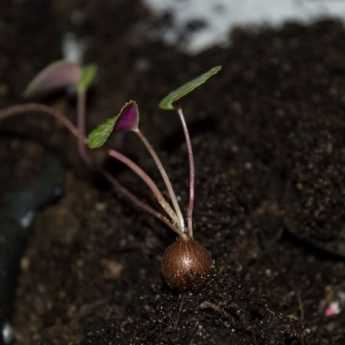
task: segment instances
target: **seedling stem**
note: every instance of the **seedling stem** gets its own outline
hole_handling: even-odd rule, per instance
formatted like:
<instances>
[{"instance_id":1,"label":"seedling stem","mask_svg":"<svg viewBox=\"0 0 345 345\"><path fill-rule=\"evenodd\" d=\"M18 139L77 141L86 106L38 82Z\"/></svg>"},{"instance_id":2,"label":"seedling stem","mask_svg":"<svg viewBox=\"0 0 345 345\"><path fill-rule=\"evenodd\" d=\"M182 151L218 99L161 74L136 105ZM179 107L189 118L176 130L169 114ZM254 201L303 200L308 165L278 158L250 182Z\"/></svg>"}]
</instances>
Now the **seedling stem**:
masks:
<instances>
[{"instance_id":1,"label":"seedling stem","mask_svg":"<svg viewBox=\"0 0 345 345\"><path fill-rule=\"evenodd\" d=\"M147 173L133 161L118 151L113 149L109 149L108 153L111 157L116 159L124 164L145 182L145 183L150 189L157 200L157 201L162 208L170 217L174 224L176 224L178 220L175 213L171 208L171 207L162 194L155 183ZM179 233L184 232L180 230Z\"/></svg>"},{"instance_id":2,"label":"seedling stem","mask_svg":"<svg viewBox=\"0 0 345 345\"><path fill-rule=\"evenodd\" d=\"M105 171L104 170L104 174L106 177L114 186L119 192L123 194L135 205L153 216L164 223L166 225L172 230L179 235L181 235L178 227L172 223L169 219L164 216L159 212L138 198L126 188L115 178L109 173Z\"/></svg>"},{"instance_id":3,"label":"seedling stem","mask_svg":"<svg viewBox=\"0 0 345 345\"><path fill-rule=\"evenodd\" d=\"M86 125L85 121L86 115L86 94L84 90L78 90L77 95L77 126L80 133L83 137L84 139L79 138L78 146L79 152L84 161L90 164L90 159L88 154L86 150L85 140L86 134Z\"/></svg>"},{"instance_id":4,"label":"seedling stem","mask_svg":"<svg viewBox=\"0 0 345 345\"><path fill-rule=\"evenodd\" d=\"M73 86L77 89L77 122L76 127L66 115L51 107L35 103L30 103L11 107L0 111L0 120L21 113L45 113L57 119L78 140L78 151L83 161L92 167L92 162L87 148L95 149L102 147L114 132L135 132L152 158L165 184L170 200L167 201L151 177L138 165L128 157L114 149L107 150L107 154L125 165L140 178L148 187L164 212L148 205L116 180L111 174L102 168L95 167L115 188L129 199L135 205L158 219L178 235L178 239L168 247L162 258L161 271L168 285L173 288L180 289L187 289L205 281L213 266L212 258L206 249L193 239L193 223L192 219L195 199L195 164L191 140L182 108L174 104L203 84L221 70L221 66L216 66L169 93L160 103L160 107L165 110L176 110L182 125L187 148L189 172L188 185L188 201L186 215L187 225L186 229L183 215L169 177L157 153L139 127L140 114L136 101L128 101L116 116L107 119L97 127L86 137L86 92L95 78L96 70L96 65L81 66L62 61L49 66L37 75L27 88L24 94L28 97L47 91L51 91L60 87Z\"/></svg>"},{"instance_id":5,"label":"seedling stem","mask_svg":"<svg viewBox=\"0 0 345 345\"><path fill-rule=\"evenodd\" d=\"M16 115L20 113L31 113L35 112L40 113L45 113L52 116L56 119L71 132L72 135L80 140L86 141L85 138L74 125L65 115L54 108L42 104L34 103L25 103L27 104L13 106L0 111L0 120L3 120L9 117Z\"/></svg>"},{"instance_id":6,"label":"seedling stem","mask_svg":"<svg viewBox=\"0 0 345 345\"><path fill-rule=\"evenodd\" d=\"M191 140L187 125L185 119L182 108L178 106L177 110L182 126L186 142L187 148L189 167L189 199L187 209L187 221L188 233L191 239L193 237L193 222L192 220L194 207L195 193L195 166Z\"/></svg>"},{"instance_id":7,"label":"seedling stem","mask_svg":"<svg viewBox=\"0 0 345 345\"><path fill-rule=\"evenodd\" d=\"M143 143L147 150L150 154L154 161L160 173L168 191L169 195L175 211L178 222L180 232L185 233L185 225L183 216L174 191L170 180L166 171L161 161L153 147L148 140L141 130L139 128L134 131Z\"/></svg>"}]
</instances>

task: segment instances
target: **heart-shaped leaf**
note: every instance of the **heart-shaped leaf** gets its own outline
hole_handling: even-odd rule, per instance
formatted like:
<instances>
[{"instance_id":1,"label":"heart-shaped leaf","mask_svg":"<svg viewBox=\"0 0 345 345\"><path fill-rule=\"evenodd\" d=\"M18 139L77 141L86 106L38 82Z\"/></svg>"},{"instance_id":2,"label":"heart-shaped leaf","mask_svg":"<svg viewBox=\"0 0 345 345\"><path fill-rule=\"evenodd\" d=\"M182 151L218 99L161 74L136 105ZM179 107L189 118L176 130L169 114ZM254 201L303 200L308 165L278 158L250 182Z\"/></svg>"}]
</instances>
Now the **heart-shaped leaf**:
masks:
<instances>
[{"instance_id":1,"label":"heart-shaped leaf","mask_svg":"<svg viewBox=\"0 0 345 345\"><path fill-rule=\"evenodd\" d=\"M94 149L102 147L106 142L113 132L120 131L134 131L138 130L139 122L139 111L137 103L134 101L129 101L122 107L119 113L115 116L107 119L97 127L89 134L87 142L89 148Z\"/></svg>"},{"instance_id":2,"label":"heart-shaped leaf","mask_svg":"<svg viewBox=\"0 0 345 345\"><path fill-rule=\"evenodd\" d=\"M160 102L159 107L164 110L174 110L174 103L190 93L197 88L209 80L213 76L219 72L222 68L222 66L215 66L208 71L200 75L194 79L184 84L175 90L170 93Z\"/></svg>"},{"instance_id":3,"label":"heart-shaped leaf","mask_svg":"<svg viewBox=\"0 0 345 345\"><path fill-rule=\"evenodd\" d=\"M76 85L79 83L81 76L81 68L79 64L66 61L62 60L51 64L45 68L40 72L37 75L30 83L27 87L24 93L24 97L28 98L33 97L51 92L64 87Z\"/></svg>"},{"instance_id":4,"label":"heart-shaped leaf","mask_svg":"<svg viewBox=\"0 0 345 345\"><path fill-rule=\"evenodd\" d=\"M112 117L107 119L102 123L94 129L91 132L88 137L87 144L90 149L94 149L102 147L108 139L112 133L113 131L116 120L116 117Z\"/></svg>"}]
</instances>

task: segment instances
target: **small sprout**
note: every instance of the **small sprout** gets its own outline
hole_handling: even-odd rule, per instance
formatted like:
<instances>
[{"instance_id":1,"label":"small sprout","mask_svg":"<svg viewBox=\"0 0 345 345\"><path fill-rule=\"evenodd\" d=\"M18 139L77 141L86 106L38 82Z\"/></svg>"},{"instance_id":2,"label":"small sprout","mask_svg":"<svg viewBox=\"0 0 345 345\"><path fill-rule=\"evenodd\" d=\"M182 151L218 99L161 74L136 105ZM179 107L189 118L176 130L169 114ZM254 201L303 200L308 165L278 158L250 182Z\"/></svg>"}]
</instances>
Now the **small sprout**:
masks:
<instances>
[{"instance_id":1,"label":"small sprout","mask_svg":"<svg viewBox=\"0 0 345 345\"><path fill-rule=\"evenodd\" d=\"M188 233L191 238L193 238L193 230L192 219L194 206L195 192L195 167L194 158L190 136L188 128L185 119L183 111L181 106L175 108L173 103L179 100L190 93L195 89L202 85L221 70L223 66L215 66L208 71L204 73L192 80L184 84L177 89L170 93L161 101L159 105L162 109L166 110L170 110L175 109L178 115L182 126L186 142L188 155L189 169L189 203L187 209L187 219Z\"/></svg>"},{"instance_id":2,"label":"small sprout","mask_svg":"<svg viewBox=\"0 0 345 345\"><path fill-rule=\"evenodd\" d=\"M24 92L24 97L29 98L39 96L67 87L75 87L79 93L87 91L93 82L95 78L97 70L97 66L93 64L82 67L77 63L62 60L51 64L42 70L29 84Z\"/></svg>"},{"instance_id":3,"label":"small sprout","mask_svg":"<svg viewBox=\"0 0 345 345\"><path fill-rule=\"evenodd\" d=\"M81 92L85 93L89 88L94 81L97 71L97 67L95 64L91 64L81 68L81 72L80 79L77 84L77 87L78 93L82 93Z\"/></svg>"},{"instance_id":4,"label":"small sprout","mask_svg":"<svg viewBox=\"0 0 345 345\"><path fill-rule=\"evenodd\" d=\"M192 80L184 84L175 90L170 93L160 102L159 107L164 110L174 110L174 103L181 99L206 82L212 77L219 72L223 68L220 66L215 66L208 71L204 73Z\"/></svg>"},{"instance_id":5,"label":"small sprout","mask_svg":"<svg viewBox=\"0 0 345 345\"><path fill-rule=\"evenodd\" d=\"M81 69L79 64L66 61L59 61L49 65L40 72L29 84L24 92L24 97L29 98L39 96L65 87L78 85L81 77Z\"/></svg>"},{"instance_id":6,"label":"small sprout","mask_svg":"<svg viewBox=\"0 0 345 345\"><path fill-rule=\"evenodd\" d=\"M72 87L74 91L77 90L77 125L80 137L85 137L86 131L85 111L86 105L86 92L94 81L97 70L97 66L93 64L82 67L77 63L62 60L51 64L45 68L33 79L24 92L24 97L28 98L42 95L67 87ZM79 138L78 148L81 156L87 164L90 160L85 147L85 143L83 139Z\"/></svg>"},{"instance_id":7,"label":"small sprout","mask_svg":"<svg viewBox=\"0 0 345 345\"><path fill-rule=\"evenodd\" d=\"M21 113L46 113L60 121L79 142L80 154L85 163L91 163L85 145L91 149L102 148L113 132L131 132L138 136L151 156L162 178L168 193L169 200L160 190L152 179L144 170L128 157L112 148L108 150L109 156L123 163L139 177L149 187L161 209L152 207L136 197L136 195L123 186L107 171L101 169L101 172L113 185L119 191L137 206L160 220L178 235L178 239L166 249L162 259L161 271L165 280L170 287L176 289L189 289L204 282L211 270L213 262L209 252L194 239L192 219L195 195L195 171L194 160L190 136L181 106L175 108L174 103L190 93L220 71L221 66L215 67L172 92L160 102L160 108L168 110L175 109L181 122L187 146L189 169L189 198L186 215L187 221L187 227L169 177L162 163L155 150L139 127L139 110L136 101L130 101L125 104L117 115L106 120L93 130L86 139L85 134L85 120L86 92L94 79L97 68L93 65L82 68L77 64L61 61L51 65L38 74L24 92L27 97L35 96L61 87L74 86L77 90L78 103L77 108L77 127L72 123L66 115L53 108L40 104L32 103L15 106L0 111L0 120Z\"/></svg>"},{"instance_id":8,"label":"small sprout","mask_svg":"<svg viewBox=\"0 0 345 345\"><path fill-rule=\"evenodd\" d=\"M102 147L106 142L114 131L134 131L138 130L139 120L139 112L138 108L137 103L133 101L129 101L122 107L119 113L115 116L107 119L93 130L88 137L88 145L90 149L94 149Z\"/></svg>"},{"instance_id":9,"label":"small sprout","mask_svg":"<svg viewBox=\"0 0 345 345\"><path fill-rule=\"evenodd\" d=\"M206 279L212 267L212 260L210 255L206 249L193 239L193 232L185 228L183 216L169 178L155 150L141 131L139 127L139 110L136 102L130 101L124 105L118 114L114 117L107 119L90 133L88 137L88 145L90 149L99 148L104 145L112 133L120 131L132 131L139 137L151 155L160 173L167 188L172 206L170 204L159 190L154 181L135 163L119 152L113 149L109 150L109 155L113 158L123 163L145 182L152 192L158 203L166 214L166 216L162 214L158 217L166 224L179 236L177 241L168 248L163 256L161 269L164 279L171 288L183 290L199 285Z\"/></svg>"},{"instance_id":10,"label":"small sprout","mask_svg":"<svg viewBox=\"0 0 345 345\"><path fill-rule=\"evenodd\" d=\"M167 248L162 258L161 271L166 282L172 289L185 290L202 284L207 278L214 264L208 251L196 241L193 238L192 214L194 206L195 172L194 160L190 136L181 106L176 109L182 125L188 150L189 172L189 201L187 209L187 229L185 225L184 218L180 209L177 198L165 169L162 164L155 150L139 128L139 110L136 102L130 101L123 106L118 115L106 120L91 132L87 141L89 148L93 149L103 146L112 133L120 131L133 131L143 143L153 159L163 179L170 198L170 204L164 197L153 180L135 163L119 152L114 150L109 150L109 155L123 163L142 179L151 190L166 215L158 213L158 219L162 220L172 230L178 234L178 240ZM174 103L182 98L204 83L211 77L220 71L221 66L217 66L170 93L160 104L160 108L168 110L174 109Z\"/></svg>"}]
</instances>

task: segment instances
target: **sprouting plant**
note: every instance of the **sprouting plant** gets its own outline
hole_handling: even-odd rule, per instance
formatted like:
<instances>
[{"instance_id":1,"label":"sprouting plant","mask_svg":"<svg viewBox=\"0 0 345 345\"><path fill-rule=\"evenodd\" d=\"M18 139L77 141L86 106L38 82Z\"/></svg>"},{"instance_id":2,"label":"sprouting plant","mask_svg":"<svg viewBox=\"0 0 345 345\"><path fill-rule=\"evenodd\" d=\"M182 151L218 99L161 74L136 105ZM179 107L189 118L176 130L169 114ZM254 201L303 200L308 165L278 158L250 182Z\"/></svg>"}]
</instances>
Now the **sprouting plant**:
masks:
<instances>
[{"instance_id":1,"label":"sprouting plant","mask_svg":"<svg viewBox=\"0 0 345 345\"><path fill-rule=\"evenodd\" d=\"M31 98L66 87L72 88L77 97L77 117L76 126L67 115L52 107L39 103L25 103L0 110L0 121L12 116L22 114L44 113L53 117L57 120L77 139L80 157L85 163L96 168L112 184L114 188L125 196L135 205L160 220L178 235L177 241L166 249L162 261L162 274L170 287L184 289L204 281L212 267L212 260L207 250L193 239L193 229L192 218L194 205L195 177L194 161L190 137L181 106L175 107L175 103L204 83L221 69L220 65L215 67L172 92L161 101L160 108L168 110L176 110L181 121L187 145L189 164L189 201L187 209L187 226L168 175L156 152L139 127L139 110L136 102L132 101L125 104L118 115L107 120L91 132L86 139L86 93L93 82L96 74L96 65L90 65L82 67L78 64L65 61L58 61L43 69L33 80L25 90L24 97ZM108 154L124 164L143 180L152 192L162 210L159 211L142 200L124 186L111 174L92 161L87 148L99 148L104 144L112 133L121 131L133 131L143 143L153 159L161 175L168 192L169 200L166 199L153 180L143 169L130 159L115 149L108 150Z\"/></svg>"},{"instance_id":2,"label":"sprouting plant","mask_svg":"<svg viewBox=\"0 0 345 345\"><path fill-rule=\"evenodd\" d=\"M96 65L90 65L83 67L78 64L65 61L57 61L45 68L33 79L24 92L24 97L29 98L41 96L47 93L55 91L62 88L69 87L77 94L77 125L74 124L65 113L61 112L53 107L40 103L31 102L12 106L0 110L0 121L21 114L46 114L53 117L65 127L73 137L77 138L80 157L86 164L95 167L114 187L118 191L132 202L136 206L145 210L158 218L161 216L158 213L148 205L147 205L140 200L114 177L110 173L94 164L90 156L86 146L87 140L85 135L86 119L86 112L85 108L87 91L94 81L96 73Z\"/></svg>"},{"instance_id":3,"label":"sprouting plant","mask_svg":"<svg viewBox=\"0 0 345 345\"><path fill-rule=\"evenodd\" d=\"M85 162L90 162L85 147L85 143L83 139L86 135L85 115L86 109L86 92L94 80L98 68L93 64L81 67L79 64L66 61L59 61L49 65L38 74L30 83L24 92L24 97L29 98L36 97L64 87L72 87L77 95L77 125L79 137L78 141L79 153Z\"/></svg>"},{"instance_id":4,"label":"sprouting plant","mask_svg":"<svg viewBox=\"0 0 345 345\"><path fill-rule=\"evenodd\" d=\"M162 274L169 286L178 289L186 289L203 282L211 271L212 265L212 260L208 251L193 238L193 224L192 220L195 196L195 166L191 140L181 105L175 106L177 102L203 84L210 78L220 71L221 67L217 66L198 77L188 82L166 96L160 103L160 107L165 110L176 110L182 125L187 147L189 166L189 199L187 209L187 226L169 177L158 155L139 126L139 110L136 101L130 101L124 105L117 115L106 120L91 132L87 139L89 148L94 149L102 147L113 133L120 132L134 132L142 142L151 156L162 178L169 195L169 201L165 198L155 183L147 173L133 161L115 149L109 149L108 154L124 164L143 180L153 194L162 211L157 211L143 202L139 206L159 219L178 235L177 241L168 247L163 255L161 267Z\"/></svg>"},{"instance_id":5,"label":"sprouting plant","mask_svg":"<svg viewBox=\"0 0 345 345\"><path fill-rule=\"evenodd\" d=\"M62 88L69 87L77 94L77 127L70 121L68 116L52 107L39 103L29 102L0 110L0 121L9 117L20 114L24 114L41 113L50 115L57 119L72 135L78 139L79 153L83 160L89 164L89 158L86 151L85 126L85 121L86 93L94 80L97 69L95 65L88 65L83 67L76 63L61 60L51 64L38 73L36 77L30 82L23 94L24 98L29 99L35 98L57 90Z\"/></svg>"}]
</instances>

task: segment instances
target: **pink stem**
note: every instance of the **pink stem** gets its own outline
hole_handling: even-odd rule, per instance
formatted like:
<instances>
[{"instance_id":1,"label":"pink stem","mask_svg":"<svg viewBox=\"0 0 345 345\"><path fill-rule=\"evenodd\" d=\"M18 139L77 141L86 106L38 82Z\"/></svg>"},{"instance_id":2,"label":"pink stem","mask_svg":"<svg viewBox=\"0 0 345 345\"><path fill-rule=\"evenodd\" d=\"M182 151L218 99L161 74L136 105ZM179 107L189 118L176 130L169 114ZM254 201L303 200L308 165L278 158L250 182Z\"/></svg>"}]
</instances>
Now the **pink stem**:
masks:
<instances>
[{"instance_id":1,"label":"pink stem","mask_svg":"<svg viewBox=\"0 0 345 345\"><path fill-rule=\"evenodd\" d=\"M51 107L44 105L36 103L29 103L27 104L19 105L0 110L0 121L5 119L9 117L17 115L21 113L30 113L34 112L45 113L54 117L58 121L76 138L81 142L86 143L86 138L79 131L69 119L62 113ZM173 224L165 217L159 212L155 210L144 202L139 199L107 172L101 169L101 173L121 192L132 202L138 207L147 212L161 221L165 224L176 233L181 236L179 231L174 224Z\"/></svg>"},{"instance_id":2,"label":"pink stem","mask_svg":"<svg viewBox=\"0 0 345 345\"><path fill-rule=\"evenodd\" d=\"M170 217L175 224L176 222L176 214L171 208L168 202L167 202L155 183L147 173L133 161L121 153L111 148L108 152L110 156L118 160L124 164L138 176L142 179L152 192L159 204L163 209Z\"/></svg>"},{"instance_id":3,"label":"pink stem","mask_svg":"<svg viewBox=\"0 0 345 345\"><path fill-rule=\"evenodd\" d=\"M171 201L174 207L175 212L177 216L178 223L181 230L181 232L185 232L185 228L183 216L177 200L177 198L172 186L171 182L165 169L161 161L155 151L153 147L148 140L144 134L138 128L135 132L141 140L153 159L160 173L168 191Z\"/></svg>"},{"instance_id":4,"label":"pink stem","mask_svg":"<svg viewBox=\"0 0 345 345\"><path fill-rule=\"evenodd\" d=\"M79 91L77 97L77 125L79 132L85 139L86 135L86 126L85 122L86 106L86 96L85 92L81 91ZM88 154L86 149L85 140L79 139L78 146L79 153L80 155L86 163L90 164L90 158Z\"/></svg>"},{"instance_id":5,"label":"pink stem","mask_svg":"<svg viewBox=\"0 0 345 345\"><path fill-rule=\"evenodd\" d=\"M30 113L34 112L47 113L55 118L64 126L70 131L73 136L80 140L85 141L85 137L83 137L77 128L73 124L64 114L53 108L48 106L36 103L28 103L26 104L14 106L0 110L0 121L9 117L16 115L20 113Z\"/></svg>"},{"instance_id":6,"label":"pink stem","mask_svg":"<svg viewBox=\"0 0 345 345\"><path fill-rule=\"evenodd\" d=\"M105 171L102 171L102 173L114 186L117 190L128 198L134 205L150 214L162 222L166 225L172 230L180 236L180 232L176 226L171 223L168 219L159 212L157 211L141 200L139 199L132 193L115 179L112 175Z\"/></svg>"},{"instance_id":7,"label":"pink stem","mask_svg":"<svg viewBox=\"0 0 345 345\"><path fill-rule=\"evenodd\" d=\"M193 238L193 219L192 221L194 207L195 195L195 165L194 158L190 136L188 129L182 109L181 107L177 108L177 112L181 121L186 142L188 155L189 167L189 201L187 209L187 219L188 233L191 238Z\"/></svg>"}]
</instances>

